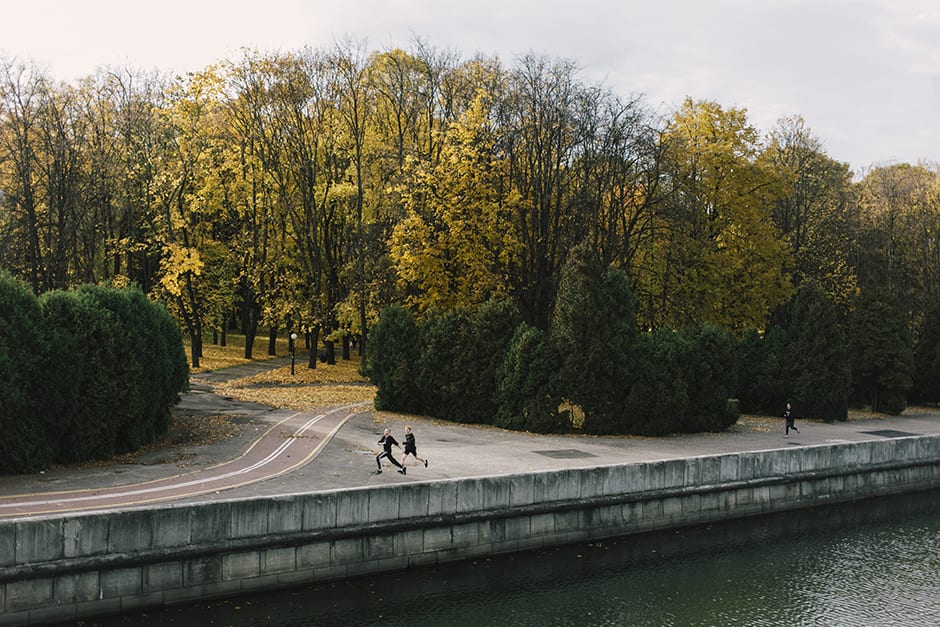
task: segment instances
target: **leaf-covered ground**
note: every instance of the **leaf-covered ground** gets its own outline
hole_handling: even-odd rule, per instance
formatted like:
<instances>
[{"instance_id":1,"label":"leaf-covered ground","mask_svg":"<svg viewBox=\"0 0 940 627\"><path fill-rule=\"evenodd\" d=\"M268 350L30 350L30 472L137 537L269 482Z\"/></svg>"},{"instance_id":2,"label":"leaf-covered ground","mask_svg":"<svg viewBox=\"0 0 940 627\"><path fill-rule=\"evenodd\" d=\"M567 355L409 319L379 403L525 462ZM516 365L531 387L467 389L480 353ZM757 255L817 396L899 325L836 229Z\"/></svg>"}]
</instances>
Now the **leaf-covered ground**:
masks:
<instances>
[{"instance_id":1,"label":"leaf-covered ground","mask_svg":"<svg viewBox=\"0 0 940 627\"><path fill-rule=\"evenodd\" d=\"M264 373L230 381L216 386L214 391L237 399L274 406L303 410L310 410L324 406L357 402L371 402L375 394L375 387L359 374L359 361L357 356L349 360L338 359L336 364L317 363L316 368L308 368L306 364L295 364L294 375L290 371L290 366L280 367Z\"/></svg>"}]
</instances>

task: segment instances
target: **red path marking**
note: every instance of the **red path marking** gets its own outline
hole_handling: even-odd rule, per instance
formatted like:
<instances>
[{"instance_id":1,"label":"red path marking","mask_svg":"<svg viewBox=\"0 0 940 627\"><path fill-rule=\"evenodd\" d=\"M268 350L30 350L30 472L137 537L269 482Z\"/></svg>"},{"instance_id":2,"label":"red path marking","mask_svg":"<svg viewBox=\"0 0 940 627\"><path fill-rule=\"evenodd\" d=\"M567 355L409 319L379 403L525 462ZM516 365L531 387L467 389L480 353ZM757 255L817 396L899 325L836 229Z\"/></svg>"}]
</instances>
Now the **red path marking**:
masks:
<instances>
[{"instance_id":1,"label":"red path marking","mask_svg":"<svg viewBox=\"0 0 940 627\"><path fill-rule=\"evenodd\" d=\"M0 498L0 518L131 506L195 496L234 488L270 479L290 472L306 464L313 459L346 421L356 414L361 405L346 405L315 415L299 411L273 425L247 448L239 457L207 469L141 483L79 490L15 495Z\"/></svg>"}]
</instances>

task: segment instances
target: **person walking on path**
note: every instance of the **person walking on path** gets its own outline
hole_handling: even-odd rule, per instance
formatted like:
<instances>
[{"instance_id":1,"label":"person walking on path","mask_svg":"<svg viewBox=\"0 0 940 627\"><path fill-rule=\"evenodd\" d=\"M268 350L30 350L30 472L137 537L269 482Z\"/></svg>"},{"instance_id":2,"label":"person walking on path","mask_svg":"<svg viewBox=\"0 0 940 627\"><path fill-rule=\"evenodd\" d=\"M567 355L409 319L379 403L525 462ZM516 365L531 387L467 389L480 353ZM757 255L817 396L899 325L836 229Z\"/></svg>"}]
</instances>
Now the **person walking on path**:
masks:
<instances>
[{"instance_id":1,"label":"person walking on path","mask_svg":"<svg viewBox=\"0 0 940 627\"><path fill-rule=\"evenodd\" d=\"M407 457L410 455L418 462L423 462L424 466L428 467L428 460L422 458L417 455L415 438L410 425L405 426L404 447L404 452L402 462L403 467L406 466Z\"/></svg>"},{"instance_id":2,"label":"person walking on path","mask_svg":"<svg viewBox=\"0 0 940 627\"><path fill-rule=\"evenodd\" d=\"M785 438L789 438L789 432L791 429L799 433L799 429L794 425L795 417L792 410L791 402L787 402L786 407L784 412L784 416L786 423L785 434Z\"/></svg>"},{"instance_id":3,"label":"person walking on path","mask_svg":"<svg viewBox=\"0 0 940 627\"><path fill-rule=\"evenodd\" d=\"M383 451L376 456L376 460L378 468L377 474L381 474L382 470L381 459L388 458L391 463L399 468L398 472L401 474L406 474L406 468L397 460L393 457L391 449L393 445L401 448L398 442L391 434L391 430L386 427L382 436L377 443L383 446Z\"/></svg>"}]
</instances>

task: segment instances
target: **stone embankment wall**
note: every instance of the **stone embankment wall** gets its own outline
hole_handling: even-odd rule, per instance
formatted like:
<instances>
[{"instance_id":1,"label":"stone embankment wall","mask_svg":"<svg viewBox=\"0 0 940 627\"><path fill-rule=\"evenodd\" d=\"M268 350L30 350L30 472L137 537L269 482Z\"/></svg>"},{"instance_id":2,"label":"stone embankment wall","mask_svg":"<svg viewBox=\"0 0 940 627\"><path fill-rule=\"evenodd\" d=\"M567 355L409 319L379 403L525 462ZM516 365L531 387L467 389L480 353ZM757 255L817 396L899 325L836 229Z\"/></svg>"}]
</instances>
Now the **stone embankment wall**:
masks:
<instances>
[{"instance_id":1,"label":"stone embankment wall","mask_svg":"<svg viewBox=\"0 0 940 627\"><path fill-rule=\"evenodd\" d=\"M82 618L273 588L320 582L438 563L801 508L823 504L940 487L940 436L924 436L855 443L720 455L569 470L387 486L188 505L168 505L113 512L81 513L0 521L0 625L22 625Z\"/></svg>"}]
</instances>

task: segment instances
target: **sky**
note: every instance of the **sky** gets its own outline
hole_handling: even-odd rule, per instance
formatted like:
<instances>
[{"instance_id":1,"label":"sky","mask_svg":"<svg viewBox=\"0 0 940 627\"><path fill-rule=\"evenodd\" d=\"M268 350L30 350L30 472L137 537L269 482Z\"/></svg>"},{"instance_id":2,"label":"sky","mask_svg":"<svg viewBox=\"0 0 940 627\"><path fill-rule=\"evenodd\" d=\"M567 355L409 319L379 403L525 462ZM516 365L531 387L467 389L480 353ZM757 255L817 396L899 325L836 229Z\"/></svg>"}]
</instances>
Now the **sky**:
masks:
<instances>
[{"instance_id":1,"label":"sky","mask_svg":"<svg viewBox=\"0 0 940 627\"><path fill-rule=\"evenodd\" d=\"M940 2L933 0L558 0L167 0L140 3L123 0L0 0L0 59L33 63L67 83L103 68L124 67L177 74L198 70L222 59L238 60L242 47L266 51L328 48L344 38L364 42L369 51L410 47L416 37L435 48L456 51L464 60L478 53L499 57L507 67L528 53L576 62L583 83L604 85L624 98L640 95L655 112L668 116L688 97L746 110L749 122L763 133L771 131L781 117L800 115L831 158L848 163L857 175L871 168L896 163L940 163Z\"/></svg>"}]
</instances>

